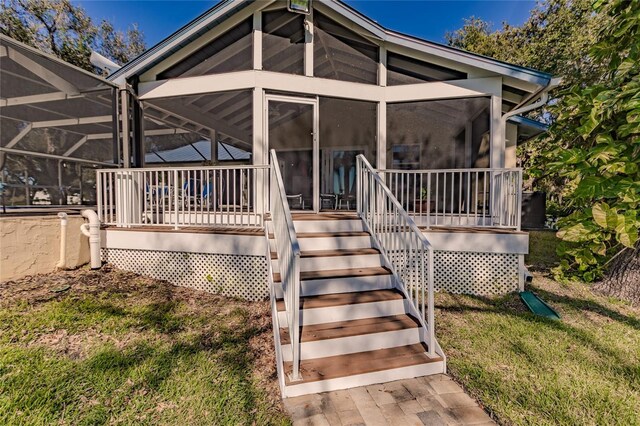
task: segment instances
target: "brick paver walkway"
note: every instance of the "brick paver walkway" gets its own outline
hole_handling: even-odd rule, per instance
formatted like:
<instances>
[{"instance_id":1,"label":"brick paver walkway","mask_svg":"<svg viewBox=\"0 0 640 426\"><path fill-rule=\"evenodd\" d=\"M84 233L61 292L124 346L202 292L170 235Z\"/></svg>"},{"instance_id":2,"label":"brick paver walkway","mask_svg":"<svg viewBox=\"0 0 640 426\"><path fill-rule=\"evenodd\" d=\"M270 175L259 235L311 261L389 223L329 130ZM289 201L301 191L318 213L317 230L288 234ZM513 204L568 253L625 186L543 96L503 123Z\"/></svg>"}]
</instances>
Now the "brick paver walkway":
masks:
<instances>
[{"instance_id":1,"label":"brick paver walkway","mask_svg":"<svg viewBox=\"0 0 640 426\"><path fill-rule=\"evenodd\" d=\"M285 399L284 404L290 415L295 426L300 425L435 425L496 425L471 397L465 394L461 387L445 375L430 376L319 394Z\"/></svg>"}]
</instances>

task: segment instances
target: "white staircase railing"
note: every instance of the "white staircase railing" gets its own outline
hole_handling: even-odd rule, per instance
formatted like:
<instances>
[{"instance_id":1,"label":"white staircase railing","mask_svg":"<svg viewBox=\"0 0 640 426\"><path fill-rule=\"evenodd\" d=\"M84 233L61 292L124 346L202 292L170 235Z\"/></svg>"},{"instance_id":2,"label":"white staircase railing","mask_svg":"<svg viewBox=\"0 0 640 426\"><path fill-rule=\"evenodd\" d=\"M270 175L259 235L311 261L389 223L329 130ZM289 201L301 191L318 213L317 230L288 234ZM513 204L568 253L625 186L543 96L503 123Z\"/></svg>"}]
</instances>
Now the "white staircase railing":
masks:
<instances>
[{"instance_id":1,"label":"white staircase railing","mask_svg":"<svg viewBox=\"0 0 640 426\"><path fill-rule=\"evenodd\" d=\"M300 250L281 174L277 157L275 150L271 150L270 155L270 195L271 217L280 273L292 351L292 358L293 364L291 380L299 380L300 352Z\"/></svg>"},{"instance_id":2,"label":"white staircase railing","mask_svg":"<svg viewBox=\"0 0 640 426\"><path fill-rule=\"evenodd\" d=\"M434 331L434 259L433 248L412 219L363 155L357 155L357 212L364 222L385 259L389 264L394 275L419 315L419 319L426 332L426 340L430 356L434 356L436 345Z\"/></svg>"}]
</instances>

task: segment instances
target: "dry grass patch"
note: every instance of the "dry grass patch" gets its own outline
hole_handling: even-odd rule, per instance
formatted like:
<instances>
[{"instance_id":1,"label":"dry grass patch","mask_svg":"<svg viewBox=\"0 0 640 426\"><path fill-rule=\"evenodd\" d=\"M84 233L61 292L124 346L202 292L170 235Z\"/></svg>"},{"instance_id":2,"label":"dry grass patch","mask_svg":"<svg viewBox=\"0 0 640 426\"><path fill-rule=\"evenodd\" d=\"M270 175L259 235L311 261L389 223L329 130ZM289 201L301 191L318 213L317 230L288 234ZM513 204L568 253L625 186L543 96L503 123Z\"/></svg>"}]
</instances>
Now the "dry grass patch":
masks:
<instances>
[{"instance_id":1,"label":"dry grass patch","mask_svg":"<svg viewBox=\"0 0 640 426\"><path fill-rule=\"evenodd\" d=\"M173 286L167 283L106 267L99 271L79 270L36 276L0 284L0 424L287 424L288 420L282 409L277 386L269 304L265 302L251 303Z\"/></svg>"}]
</instances>

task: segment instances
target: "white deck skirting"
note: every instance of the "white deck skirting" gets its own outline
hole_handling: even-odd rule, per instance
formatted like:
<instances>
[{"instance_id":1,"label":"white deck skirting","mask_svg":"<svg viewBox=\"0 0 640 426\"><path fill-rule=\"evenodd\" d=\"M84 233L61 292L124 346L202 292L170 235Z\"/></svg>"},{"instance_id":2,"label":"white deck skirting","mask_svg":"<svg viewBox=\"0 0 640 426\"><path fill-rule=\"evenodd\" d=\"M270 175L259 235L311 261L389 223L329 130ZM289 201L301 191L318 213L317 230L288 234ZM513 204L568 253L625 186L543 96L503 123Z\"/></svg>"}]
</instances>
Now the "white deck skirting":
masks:
<instances>
[{"instance_id":1,"label":"white deck skirting","mask_svg":"<svg viewBox=\"0 0 640 426\"><path fill-rule=\"evenodd\" d=\"M188 227L178 232L138 229L106 228L101 233L103 260L123 269L171 282L176 285L194 288L248 300L262 300L268 297L266 250L266 240L263 234L241 235L197 231L189 232ZM521 284L520 260L528 250L528 233L500 233L464 231L447 232L440 231L423 231L435 247L435 290L480 295L502 294L517 290Z\"/></svg>"}]
</instances>

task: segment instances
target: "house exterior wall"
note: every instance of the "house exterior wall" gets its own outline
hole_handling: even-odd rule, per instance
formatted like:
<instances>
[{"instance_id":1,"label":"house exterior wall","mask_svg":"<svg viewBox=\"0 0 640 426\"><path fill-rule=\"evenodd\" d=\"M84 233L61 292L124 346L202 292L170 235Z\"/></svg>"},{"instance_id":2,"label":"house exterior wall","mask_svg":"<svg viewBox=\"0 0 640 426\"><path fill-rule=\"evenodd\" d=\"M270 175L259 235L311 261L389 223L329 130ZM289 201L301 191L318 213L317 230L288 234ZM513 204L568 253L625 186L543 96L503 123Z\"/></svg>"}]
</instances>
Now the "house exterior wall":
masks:
<instances>
[{"instance_id":1,"label":"house exterior wall","mask_svg":"<svg viewBox=\"0 0 640 426\"><path fill-rule=\"evenodd\" d=\"M26 216L21 217L6 217L0 218L0 282L10 280L18 279L28 275L52 272L55 268L60 258L60 240L61 232L60 219L55 216ZM89 262L90 258L88 239L80 232L80 225L84 223L84 219L79 216L68 216L67 234L66 267L71 268L76 268Z\"/></svg>"}]
</instances>

